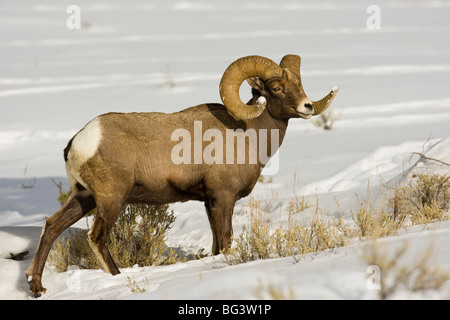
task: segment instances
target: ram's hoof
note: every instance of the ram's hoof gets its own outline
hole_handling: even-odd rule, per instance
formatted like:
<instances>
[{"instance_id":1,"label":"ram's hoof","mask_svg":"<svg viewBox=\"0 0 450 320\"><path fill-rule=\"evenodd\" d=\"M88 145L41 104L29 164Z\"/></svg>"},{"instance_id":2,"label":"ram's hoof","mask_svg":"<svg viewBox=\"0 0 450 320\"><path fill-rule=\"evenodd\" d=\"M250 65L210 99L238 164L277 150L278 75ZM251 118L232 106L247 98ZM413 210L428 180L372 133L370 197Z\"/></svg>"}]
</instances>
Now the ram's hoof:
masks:
<instances>
[{"instance_id":1,"label":"ram's hoof","mask_svg":"<svg viewBox=\"0 0 450 320\"><path fill-rule=\"evenodd\" d=\"M34 298L39 298L42 294L46 292L46 288L43 287L41 281L37 279L31 279L31 281L29 281L29 284L30 292Z\"/></svg>"}]
</instances>

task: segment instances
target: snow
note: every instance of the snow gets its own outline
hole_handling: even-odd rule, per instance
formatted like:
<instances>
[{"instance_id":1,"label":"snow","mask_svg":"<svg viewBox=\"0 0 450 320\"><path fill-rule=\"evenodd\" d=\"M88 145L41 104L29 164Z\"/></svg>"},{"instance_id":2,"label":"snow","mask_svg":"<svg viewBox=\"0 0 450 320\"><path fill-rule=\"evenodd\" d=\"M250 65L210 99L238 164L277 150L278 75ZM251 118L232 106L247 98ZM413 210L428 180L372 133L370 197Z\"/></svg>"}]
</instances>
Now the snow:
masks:
<instances>
[{"instance_id":1,"label":"snow","mask_svg":"<svg viewBox=\"0 0 450 320\"><path fill-rule=\"evenodd\" d=\"M107 112L174 111L202 103L220 101L218 86L222 73L233 60L246 55L257 54L278 61L286 54L299 54L302 58L302 83L311 100L320 100L334 84L341 88L330 109L343 113L331 130L323 130L304 120L291 120L285 139L278 154L278 167L271 183L258 183L251 196L263 199L275 224L287 221L287 205L294 195L305 196L309 203L318 203L324 213L331 216L342 213L346 222L351 223L351 211L356 209L355 196L383 198L384 184L394 184L417 171L448 173L449 167L441 163L420 158L417 152L450 164L450 45L448 41L450 7L448 1L379 1L381 24L379 31L366 28L368 1L343 0L324 3L261 0L253 3L238 1L144 1L76 1L81 10L82 30L67 30L67 5L55 0L21 3L2 0L0 4L0 281L0 299L31 299L24 274L34 255L44 221L59 208L58 191L52 179L68 188L62 151L71 137L97 115ZM48 292L39 299L254 299L267 296L267 286L278 288L288 297L291 290L296 299L378 299L378 293L367 285L369 273L362 256L365 244L355 240L346 247L304 256L298 261L291 257L256 261L230 267L221 255L167 266L122 269L119 275L113 276L101 270L70 270L61 274L47 265L44 271L43 283ZM404 260L411 262L433 242L435 262L444 269L450 270L450 221L407 229L402 235L380 239L391 250L406 242L410 245ZM177 219L169 235L168 244L189 250L210 249L212 239L203 204L198 202L172 204ZM393 299L446 299L450 290L448 284L439 290L417 293L401 290L393 295ZM235 206L234 231L237 235L245 222L249 198L243 198ZM8 259L10 253L29 252L21 262ZM299 222L307 222L313 212L312 208L297 216ZM146 292L137 294L130 292L130 280ZM73 227L86 227L83 219Z\"/></svg>"}]
</instances>

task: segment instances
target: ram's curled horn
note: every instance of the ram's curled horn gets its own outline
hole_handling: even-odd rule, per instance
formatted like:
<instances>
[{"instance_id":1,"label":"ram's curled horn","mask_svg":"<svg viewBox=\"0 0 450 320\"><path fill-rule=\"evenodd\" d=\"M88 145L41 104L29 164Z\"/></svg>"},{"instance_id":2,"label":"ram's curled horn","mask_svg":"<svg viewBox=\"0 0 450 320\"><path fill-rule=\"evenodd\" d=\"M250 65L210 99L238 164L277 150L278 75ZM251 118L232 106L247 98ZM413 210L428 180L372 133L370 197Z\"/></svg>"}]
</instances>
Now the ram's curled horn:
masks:
<instances>
[{"instance_id":1,"label":"ram's curled horn","mask_svg":"<svg viewBox=\"0 0 450 320\"><path fill-rule=\"evenodd\" d=\"M313 116L314 116L318 115L324 112L330 105L339 90L339 87L332 87L330 93L322 99L318 101L314 101L312 102L313 106L313 111L314 109Z\"/></svg>"},{"instance_id":2,"label":"ram's curled horn","mask_svg":"<svg viewBox=\"0 0 450 320\"><path fill-rule=\"evenodd\" d=\"M288 69L291 73L292 73L300 80L301 80L300 71L301 60L300 56L296 55L288 54L290 55L285 55L282 59L280 63L280 67Z\"/></svg>"},{"instance_id":3,"label":"ram's curled horn","mask_svg":"<svg viewBox=\"0 0 450 320\"><path fill-rule=\"evenodd\" d=\"M256 118L264 111L267 102L265 98L261 98L253 105L247 105L240 99L239 90L242 83L247 79L251 77L257 77L264 81L265 81L274 76L281 76L282 72L282 68L278 64L267 58L259 56L248 56L239 59L234 62L227 68L222 77L219 88L221 98L228 111L234 118L243 120Z\"/></svg>"}]
</instances>

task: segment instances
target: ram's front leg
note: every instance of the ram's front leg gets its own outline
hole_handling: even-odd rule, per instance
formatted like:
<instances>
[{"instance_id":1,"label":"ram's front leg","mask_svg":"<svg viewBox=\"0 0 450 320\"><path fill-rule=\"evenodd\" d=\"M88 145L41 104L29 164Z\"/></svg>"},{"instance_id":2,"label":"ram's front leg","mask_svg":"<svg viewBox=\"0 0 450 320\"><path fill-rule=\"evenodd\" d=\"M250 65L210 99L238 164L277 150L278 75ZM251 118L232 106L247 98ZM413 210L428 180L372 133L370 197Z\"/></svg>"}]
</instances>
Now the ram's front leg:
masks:
<instances>
[{"instance_id":1,"label":"ram's front leg","mask_svg":"<svg viewBox=\"0 0 450 320\"><path fill-rule=\"evenodd\" d=\"M217 192L217 197L213 191L207 198L205 205L211 227L213 239L212 246L212 254L216 255L229 249L231 245L231 240L233 232L232 227L232 216L236 199L232 193L226 192Z\"/></svg>"}]
</instances>

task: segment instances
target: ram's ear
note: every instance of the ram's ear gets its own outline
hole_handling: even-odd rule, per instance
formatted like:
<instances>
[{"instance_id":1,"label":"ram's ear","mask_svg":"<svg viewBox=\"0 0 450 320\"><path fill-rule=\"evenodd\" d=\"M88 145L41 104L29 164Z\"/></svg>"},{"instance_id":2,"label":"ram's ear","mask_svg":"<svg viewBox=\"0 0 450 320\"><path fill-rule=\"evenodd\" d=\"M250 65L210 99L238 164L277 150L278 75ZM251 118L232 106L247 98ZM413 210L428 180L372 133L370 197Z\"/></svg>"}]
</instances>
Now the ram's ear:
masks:
<instances>
[{"instance_id":1,"label":"ram's ear","mask_svg":"<svg viewBox=\"0 0 450 320\"><path fill-rule=\"evenodd\" d=\"M247 79L246 80L250 86L260 94L262 95L263 94L265 90L265 86L263 81L259 78L257 77L251 77Z\"/></svg>"}]
</instances>

